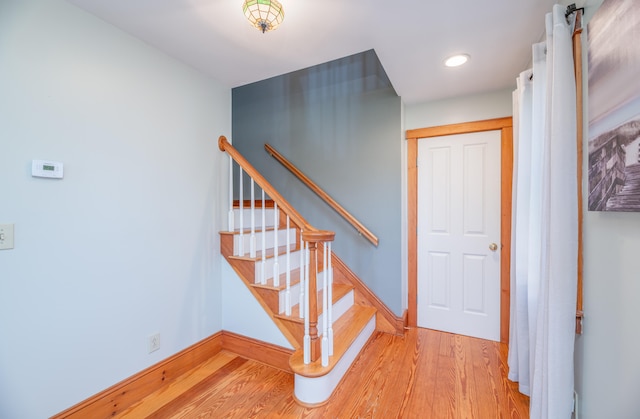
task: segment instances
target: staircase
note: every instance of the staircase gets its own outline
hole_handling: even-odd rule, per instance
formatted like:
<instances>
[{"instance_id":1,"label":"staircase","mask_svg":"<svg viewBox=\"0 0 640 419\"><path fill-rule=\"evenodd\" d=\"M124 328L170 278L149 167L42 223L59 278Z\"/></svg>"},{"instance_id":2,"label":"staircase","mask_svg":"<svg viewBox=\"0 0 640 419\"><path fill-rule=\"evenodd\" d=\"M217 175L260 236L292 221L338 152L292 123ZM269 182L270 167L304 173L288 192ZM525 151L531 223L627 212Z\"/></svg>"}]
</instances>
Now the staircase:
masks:
<instances>
[{"instance_id":1,"label":"staircase","mask_svg":"<svg viewBox=\"0 0 640 419\"><path fill-rule=\"evenodd\" d=\"M624 176L624 184L621 190L607 201L606 208L607 211L637 211L640 207L640 163L631 165L625 167Z\"/></svg>"},{"instance_id":2,"label":"staircase","mask_svg":"<svg viewBox=\"0 0 640 419\"><path fill-rule=\"evenodd\" d=\"M242 174L248 174L251 183L249 200L234 200L230 191L229 229L220 233L222 254L294 348L289 364L294 374L294 396L298 402L306 406L317 406L327 401L375 330L389 331L389 322L383 318L377 319L379 300L367 294L359 280L330 249L335 233L315 229L307 223L222 136L219 142L220 149L229 153L232 179L234 162L239 165L238 188L240 197L244 197ZM256 200L254 181L261 190L261 197Z\"/></svg>"}]
</instances>

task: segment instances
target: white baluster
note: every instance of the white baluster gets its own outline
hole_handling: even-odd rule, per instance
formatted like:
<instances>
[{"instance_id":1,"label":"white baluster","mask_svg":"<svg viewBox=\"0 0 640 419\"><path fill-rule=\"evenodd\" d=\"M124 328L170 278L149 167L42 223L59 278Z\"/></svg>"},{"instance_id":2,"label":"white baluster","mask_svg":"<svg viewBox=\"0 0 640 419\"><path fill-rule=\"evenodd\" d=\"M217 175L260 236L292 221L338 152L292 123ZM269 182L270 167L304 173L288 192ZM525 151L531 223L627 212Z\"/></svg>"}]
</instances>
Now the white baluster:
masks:
<instances>
[{"instance_id":1,"label":"white baluster","mask_svg":"<svg viewBox=\"0 0 640 419\"><path fill-rule=\"evenodd\" d=\"M255 225L255 199L254 192L255 186L253 177L251 179L251 204L250 202L251 207L250 220L251 226L250 241L249 245L250 249L250 257L255 259L256 255L256 248Z\"/></svg>"},{"instance_id":2,"label":"white baluster","mask_svg":"<svg viewBox=\"0 0 640 419\"><path fill-rule=\"evenodd\" d=\"M233 199L233 158L229 155L229 201L228 224L228 231L232 232L234 229L234 222Z\"/></svg>"},{"instance_id":3,"label":"white baluster","mask_svg":"<svg viewBox=\"0 0 640 419\"><path fill-rule=\"evenodd\" d=\"M328 286L328 299L331 303L333 298L332 295L333 280L332 257L332 244L330 241L328 244L328 271L329 275ZM330 302L328 313L328 339L329 355L332 356L334 347L332 322L333 324L333 306Z\"/></svg>"},{"instance_id":4,"label":"white baluster","mask_svg":"<svg viewBox=\"0 0 640 419\"><path fill-rule=\"evenodd\" d=\"M243 231L244 227L243 199L243 171L242 167L239 167L239 207L240 221L239 226L240 230L239 234L239 238L238 255L243 256L244 254L244 235Z\"/></svg>"},{"instance_id":5,"label":"white baluster","mask_svg":"<svg viewBox=\"0 0 640 419\"><path fill-rule=\"evenodd\" d=\"M279 273L278 250L278 216L277 218L278 208L277 203L274 202L274 244L273 249L274 253L273 274L273 285L277 288L279 285Z\"/></svg>"},{"instance_id":6,"label":"white baluster","mask_svg":"<svg viewBox=\"0 0 640 419\"><path fill-rule=\"evenodd\" d=\"M321 358L322 366L326 367L329 363L328 331L328 320L330 301L329 303L328 296L329 293L328 288L327 259L327 245L325 241L323 248L323 297L322 301L323 313L323 330L321 344Z\"/></svg>"},{"instance_id":7,"label":"white baluster","mask_svg":"<svg viewBox=\"0 0 640 419\"><path fill-rule=\"evenodd\" d=\"M261 266L261 272L260 283L265 285L266 281L265 269L266 261L266 218L265 197L265 193L263 188L262 190L262 201L261 222L262 226L261 249L261 257L262 261Z\"/></svg>"},{"instance_id":8,"label":"white baluster","mask_svg":"<svg viewBox=\"0 0 640 419\"><path fill-rule=\"evenodd\" d=\"M290 226L290 218L287 214L286 221L286 280L285 303L285 314L290 317L291 313L291 293L290 289L291 285L291 278L290 247L290 236L289 232Z\"/></svg>"},{"instance_id":9,"label":"white baluster","mask_svg":"<svg viewBox=\"0 0 640 419\"><path fill-rule=\"evenodd\" d=\"M300 288L299 305L299 318L304 318L304 308L306 307L305 294L305 284L306 280L305 275L305 262L306 258L305 251L305 246L304 241L301 240L303 231L304 230L300 229L300 243L299 248L300 260L299 267Z\"/></svg>"},{"instance_id":10,"label":"white baluster","mask_svg":"<svg viewBox=\"0 0 640 419\"><path fill-rule=\"evenodd\" d=\"M308 244L306 244L304 249L305 257L307 261L304 268L305 284L305 292L304 315L304 332L303 347L304 351L303 354L305 364L309 364L311 356L310 351L310 341L309 308L309 266L307 253L308 249Z\"/></svg>"}]
</instances>

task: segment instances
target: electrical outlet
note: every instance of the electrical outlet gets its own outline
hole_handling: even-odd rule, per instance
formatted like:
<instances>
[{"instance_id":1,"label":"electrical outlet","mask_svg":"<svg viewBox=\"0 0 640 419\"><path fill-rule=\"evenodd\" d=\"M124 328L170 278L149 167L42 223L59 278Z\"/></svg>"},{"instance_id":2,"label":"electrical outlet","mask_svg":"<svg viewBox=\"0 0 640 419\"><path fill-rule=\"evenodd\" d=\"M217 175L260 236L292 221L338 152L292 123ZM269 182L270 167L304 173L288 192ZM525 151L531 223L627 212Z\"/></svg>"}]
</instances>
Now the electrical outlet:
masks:
<instances>
[{"instance_id":1,"label":"electrical outlet","mask_svg":"<svg viewBox=\"0 0 640 419\"><path fill-rule=\"evenodd\" d=\"M149 335L148 342L148 352L151 353L160 349L160 333L157 333L150 336Z\"/></svg>"}]
</instances>

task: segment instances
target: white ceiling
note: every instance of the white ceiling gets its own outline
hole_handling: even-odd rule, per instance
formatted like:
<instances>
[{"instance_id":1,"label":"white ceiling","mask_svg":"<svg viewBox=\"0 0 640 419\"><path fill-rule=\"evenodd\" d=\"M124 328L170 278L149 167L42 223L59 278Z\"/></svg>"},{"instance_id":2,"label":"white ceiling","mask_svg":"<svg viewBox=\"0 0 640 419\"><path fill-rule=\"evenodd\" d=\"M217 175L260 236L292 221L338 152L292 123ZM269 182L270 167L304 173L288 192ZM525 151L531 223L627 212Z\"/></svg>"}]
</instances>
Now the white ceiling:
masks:
<instances>
[{"instance_id":1,"label":"white ceiling","mask_svg":"<svg viewBox=\"0 0 640 419\"><path fill-rule=\"evenodd\" d=\"M242 12L242 0L68 0L78 6L207 74L230 88L262 80L371 49L375 50L397 92L407 104L472 94L515 86L515 77L530 64L531 44L542 39L544 31L544 15L551 10L554 0L280 0L285 10L284 23L274 31L263 34L249 24ZM442 61L453 53L467 53L472 57L466 66L454 69L445 68Z\"/></svg>"}]
</instances>

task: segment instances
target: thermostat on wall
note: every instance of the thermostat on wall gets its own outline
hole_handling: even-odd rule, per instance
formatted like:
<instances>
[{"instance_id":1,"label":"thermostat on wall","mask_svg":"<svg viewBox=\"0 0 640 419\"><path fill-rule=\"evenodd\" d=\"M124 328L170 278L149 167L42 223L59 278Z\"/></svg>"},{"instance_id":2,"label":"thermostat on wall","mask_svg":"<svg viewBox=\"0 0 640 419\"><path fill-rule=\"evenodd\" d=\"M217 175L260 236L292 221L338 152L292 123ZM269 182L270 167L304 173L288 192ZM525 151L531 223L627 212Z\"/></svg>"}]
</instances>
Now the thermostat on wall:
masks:
<instances>
[{"instance_id":1,"label":"thermostat on wall","mask_svg":"<svg viewBox=\"0 0 640 419\"><path fill-rule=\"evenodd\" d=\"M59 162L39 160L32 160L32 177L58 178L63 178L63 163Z\"/></svg>"}]
</instances>

